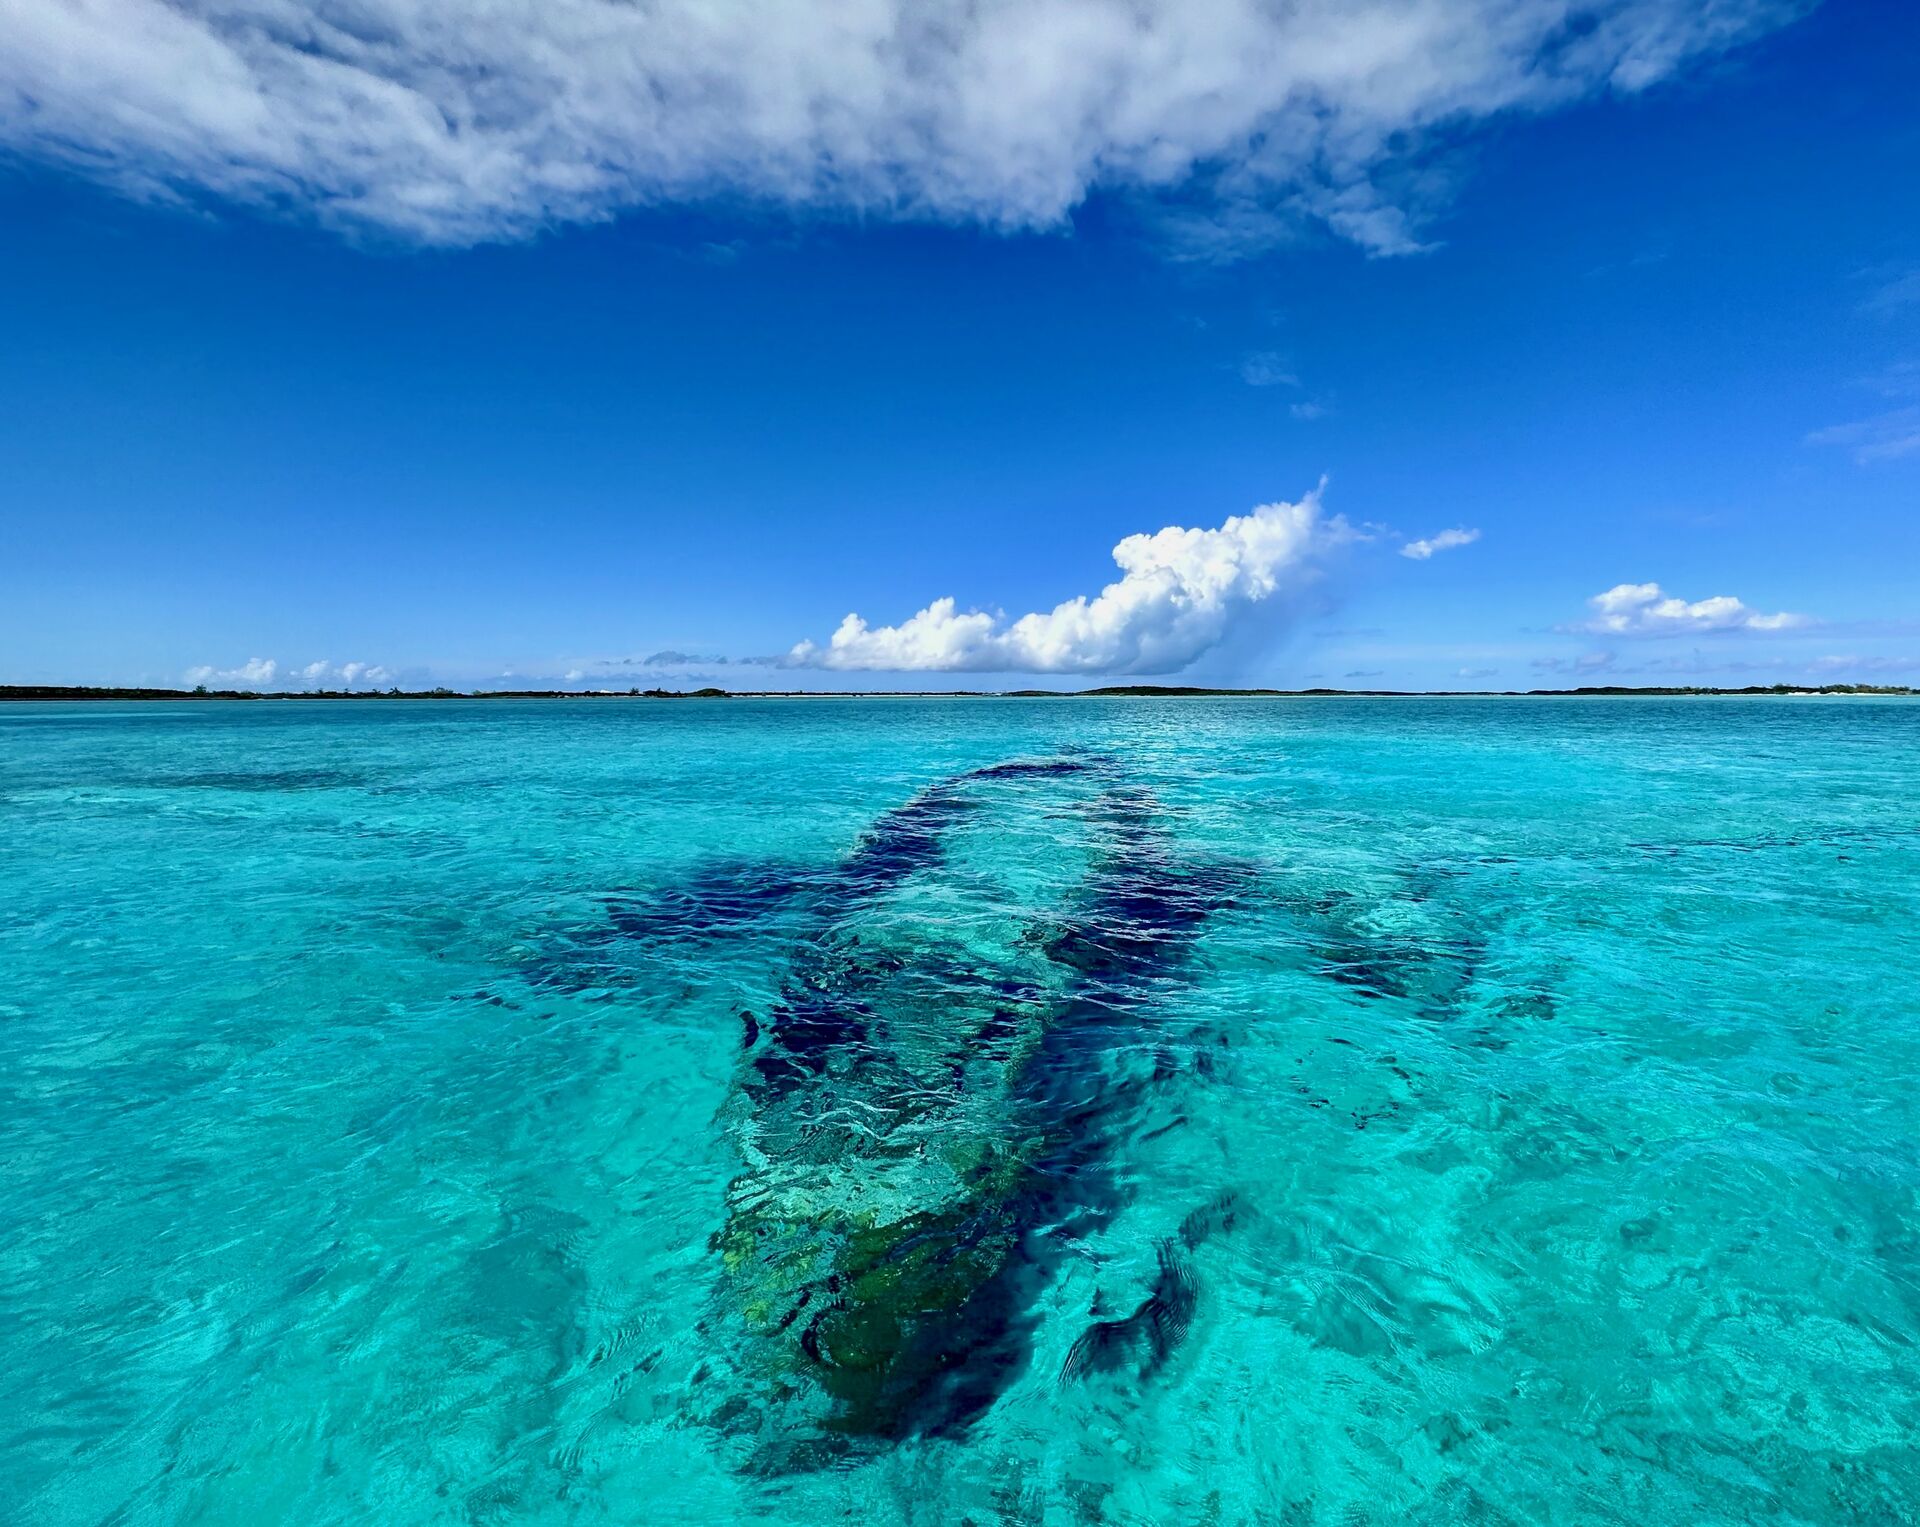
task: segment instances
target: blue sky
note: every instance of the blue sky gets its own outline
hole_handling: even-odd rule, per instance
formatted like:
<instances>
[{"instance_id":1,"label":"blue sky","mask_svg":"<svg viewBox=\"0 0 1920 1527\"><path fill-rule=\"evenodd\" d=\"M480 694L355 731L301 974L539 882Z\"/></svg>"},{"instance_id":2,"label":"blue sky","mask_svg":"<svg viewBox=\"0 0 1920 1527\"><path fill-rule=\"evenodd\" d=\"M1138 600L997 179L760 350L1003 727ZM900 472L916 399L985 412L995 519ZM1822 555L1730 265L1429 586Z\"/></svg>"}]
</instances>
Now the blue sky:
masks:
<instances>
[{"instance_id":1,"label":"blue sky","mask_svg":"<svg viewBox=\"0 0 1920 1527\"><path fill-rule=\"evenodd\" d=\"M507 105L453 98L427 23L454 0L368 0L387 29L252 54L231 39L248 9L111 0L150 46L136 58L74 28L40 27L33 0L0 25L0 682L311 683L384 683L1000 688L1139 678L1296 686L1519 688L1579 682L1920 681L1920 9L1890 0L1718 8L1665 2L1430 0L1427 34L1398 38L1404 6L1355 2L1313 34L1271 36L1245 6L1192 7L1181 50L1093 26L1105 7L1056 5L1065 42L937 37L754 53L695 36L678 68L742 70L718 108L646 49L602 65L581 42ZM1337 62L1286 87L1206 56L1211 43ZM895 111L900 53L980 88ZM1493 13L1547 19L1490 51L1477 46ZM591 120L591 103L647 96L665 115ZM428 128L379 104L402 88L437 112ZM791 90L806 109L734 118Z\"/></svg>"}]
</instances>

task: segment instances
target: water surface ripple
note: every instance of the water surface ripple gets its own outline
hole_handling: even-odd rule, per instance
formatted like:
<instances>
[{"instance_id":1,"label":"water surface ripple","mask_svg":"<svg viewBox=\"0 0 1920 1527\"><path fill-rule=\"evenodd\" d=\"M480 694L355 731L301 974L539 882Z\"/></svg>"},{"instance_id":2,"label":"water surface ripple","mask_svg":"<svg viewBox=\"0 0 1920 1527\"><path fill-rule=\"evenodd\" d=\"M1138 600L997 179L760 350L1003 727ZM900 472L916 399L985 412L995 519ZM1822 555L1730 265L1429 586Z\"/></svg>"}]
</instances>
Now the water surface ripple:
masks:
<instances>
[{"instance_id":1,"label":"water surface ripple","mask_svg":"<svg viewBox=\"0 0 1920 1527\"><path fill-rule=\"evenodd\" d=\"M1795 1524L1920 1522L1920 703L1873 699L407 702L6 706L0 727L0 1519L30 1524L600 1522Z\"/></svg>"}]
</instances>

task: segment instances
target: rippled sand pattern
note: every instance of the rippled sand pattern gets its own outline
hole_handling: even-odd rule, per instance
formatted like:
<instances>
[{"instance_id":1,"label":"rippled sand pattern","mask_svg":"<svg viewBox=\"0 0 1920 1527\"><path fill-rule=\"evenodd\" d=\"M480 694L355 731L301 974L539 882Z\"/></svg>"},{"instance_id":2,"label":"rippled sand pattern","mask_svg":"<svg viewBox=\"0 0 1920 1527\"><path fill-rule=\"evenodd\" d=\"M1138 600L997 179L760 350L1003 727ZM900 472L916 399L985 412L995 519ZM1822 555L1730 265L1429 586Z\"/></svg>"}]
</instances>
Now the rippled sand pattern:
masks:
<instances>
[{"instance_id":1,"label":"rippled sand pattern","mask_svg":"<svg viewBox=\"0 0 1920 1527\"><path fill-rule=\"evenodd\" d=\"M1920 704L1891 700L506 702L13 706L0 711L0 1515L15 1522L1517 1523L1914 1523L1920 1508Z\"/></svg>"}]
</instances>

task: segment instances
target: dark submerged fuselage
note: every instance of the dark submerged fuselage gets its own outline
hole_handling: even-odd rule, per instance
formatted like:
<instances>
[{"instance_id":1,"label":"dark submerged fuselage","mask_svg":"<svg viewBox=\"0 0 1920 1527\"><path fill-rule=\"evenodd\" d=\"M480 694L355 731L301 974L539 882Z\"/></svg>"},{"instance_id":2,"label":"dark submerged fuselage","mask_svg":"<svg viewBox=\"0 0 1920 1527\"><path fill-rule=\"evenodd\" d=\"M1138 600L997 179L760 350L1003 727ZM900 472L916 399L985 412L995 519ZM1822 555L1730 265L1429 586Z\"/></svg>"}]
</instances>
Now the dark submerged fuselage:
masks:
<instances>
[{"instance_id":1,"label":"dark submerged fuselage","mask_svg":"<svg viewBox=\"0 0 1920 1527\"><path fill-rule=\"evenodd\" d=\"M814 935L802 940L776 1010L766 1019L744 1090L764 1153L735 1184L728 1224L717 1239L751 1328L789 1352L777 1384L811 1386L828 1401L819 1426L833 1435L887 1438L960 1428L983 1412L1026 1365L1035 1304L1064 1242L1104 1225L1121 1202L1112 1156L1167 1067L1153 1021L1208 917L1230 899L1236 875L1179 858L1151 793L1125 780L1111 760L1076 758L1005 763L946 780L880 820L833 876ZM1044 974L1026 981L958 960L915 965L848 932L875 899L940 863L951 833L995 788L1071 776L1093 788L1075 803L1095 849L1090 870L1053 916L1037 919L1022 935ZM953 1145L955 1172L898 1212L872 1209L860 1174L807 1176L824 1147L877 1177L911 1179L929 1146L918 1119L950 1115L974 1132ZM898 1057L889 1051L905 994L910 1024L943 1031L948 1072L935 1086L899 1090ZM978 1067L989 1067L993 1110L968 1112ZM865 1132L843 1128L850 1098L873 1127Z\"/></svg>"}]
</instances>

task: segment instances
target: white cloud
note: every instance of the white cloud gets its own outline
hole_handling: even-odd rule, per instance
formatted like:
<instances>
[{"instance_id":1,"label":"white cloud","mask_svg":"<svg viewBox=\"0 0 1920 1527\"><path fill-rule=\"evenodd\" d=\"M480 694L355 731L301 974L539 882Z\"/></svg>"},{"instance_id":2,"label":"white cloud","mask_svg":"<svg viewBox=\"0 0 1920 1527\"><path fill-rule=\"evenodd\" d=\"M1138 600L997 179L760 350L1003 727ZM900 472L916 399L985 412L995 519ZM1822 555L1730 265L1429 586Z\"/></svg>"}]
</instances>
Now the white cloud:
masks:
<instances>
[{"instance_id":1,"label":"white cloud","mask_svg":"<svg viewBox=\"0 0 1920 1527\"><path fill-rule=\"evenodd\" d=\"M390 682L395 676L385 667L356 661L335 665L323 659L309 664L299 670L301 678L315 687L338 687L351 688L360 683L381 684Z\"/></svg>"},{"instance_id":2,"label":"white cloud","mask_svg":"<svg viewBox=\"0 0 1920 1527\"><path fill-rule=\"evenodd\" d=\"M1065 0L251 0L22 0L0 7L0 145L153 196L205 193L438 243L527 236L557 221L603 218L631 205L735 196L778 206L1022 228L1056 227L1093 188L1170 193L1226 248L1270 240L1274 223L1315 219L1375 253L1420 248L1407 213L1431 193L1420 152L1433 133L1505 112L1549 110L1604 91L1635 92L1797 15L1810 0Z\"/></svg>"},{"instance_id":3,"label":"white cloud","mask_svg":"<svg viewBox=\"0 0 1920 1527\"><path fill-rule=\"evenodd\" d=\"M1401 549L1401 556L1417 560L1428 560L1437 552L1448 550L1471 544L1480 539L1481 531L1476 528L1449 528L1431 537L1407 542Z\"/></svg>"},{"instance_id":4,"label":"white cloud","mask_svg":"<svg viewBox=\"0 0 1920 1527\"><path fill-rule=\"evenodd\" d=\"M383 666L357 662L334 665L325 659L285 670L289 682L296 680L307 686L319 688L336 686L350 688L358 683L381 684L392 682L394 674ZM200 684L216 683L257 688L267 687L283 672L277 660L256 657L236 668L220 669L208 664L188 669L185 676L189 683Z\"/></svg>"},{"instance_id":5,"label":"white cloud","mask_svg":"<svg viewBox=\"0 0 1920 1527\"><path fill-rule=\"evenodd\" d=\"M1814 431L1807 438L1809 444L1838 446L1850 449L1857 464L1865 465L1906 456L1920 450L1920 405L1896 409L1853 422Z\"/></svg>"},{"instance_id":6,"label":"white cloud","mask_svg":"<svg viewBox=\"0 0 1920 1527\"><path fill-rule=\"evenodd\" d=\"M263 687L272 682L278 670L278 665L274 660L255 657L235 668L218 669L210 665L201 665L187 670L185 677L187 682L198 685L214 683L252 687Z\"/></svg>"},{"instance_id":7,"label":"white cloud","mask_svg":"<svg viewBox=\"0 0 1920 1527\"><path fill-rule=\"evenodd\" d=\"M786 666L875 671L1020 671L1042 673L1166 674L1180 670L1222 641L1232 623L1250 607L1312 581L1319 557L1336 545L1357 537L1342 518L1323 516L1320 487L1296 502L1264 504L1213 529L1175 527L1125 537L1112 551L1123 576L1092 597L1081 596L1010 622L980 610L960 612L953 598L938 599L898 626L871 627L857 614L848 614L825 647L804 640L786 657Z\"/></svg>"},{"instance_id":8,"label":"white cloud","mask_svg":"<svg viewBox=\"0 0 1920 1527\"><path fill-rule=\"evenodd\" d=\"M1752 609L1733 596L1722 595L1691 602L1666 595L1656 582L1621 584L1588 600L1595 613L1591 620L1571 629L1621 636L1656 636L1734 631L1775 632L1809 624L1806 616L1789 613L1766 614Z\"/></svg>"}]
</instances>

